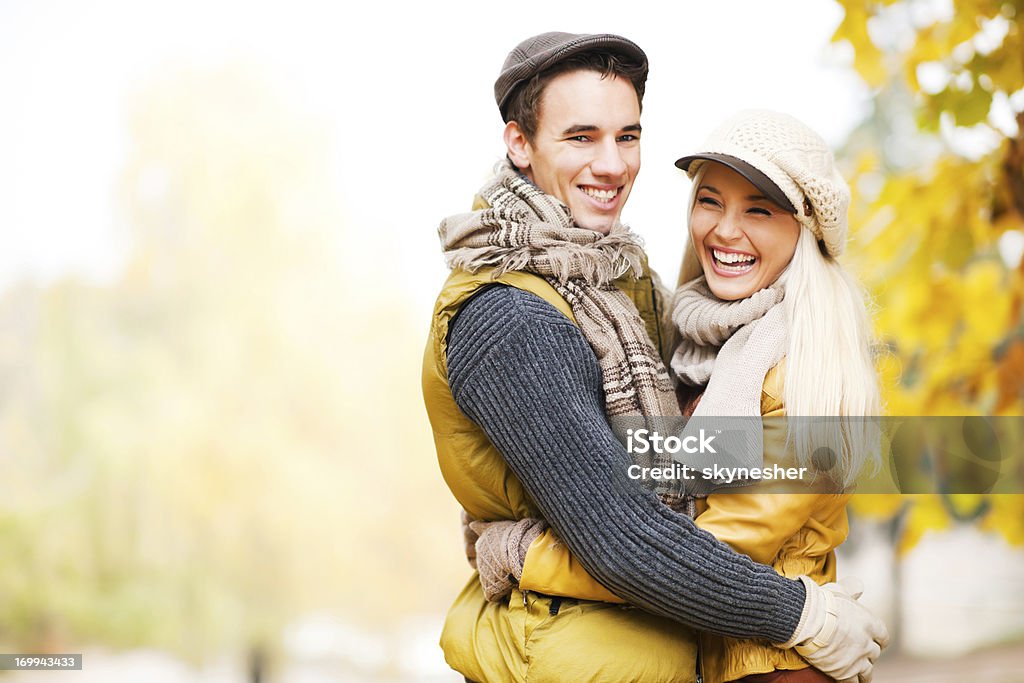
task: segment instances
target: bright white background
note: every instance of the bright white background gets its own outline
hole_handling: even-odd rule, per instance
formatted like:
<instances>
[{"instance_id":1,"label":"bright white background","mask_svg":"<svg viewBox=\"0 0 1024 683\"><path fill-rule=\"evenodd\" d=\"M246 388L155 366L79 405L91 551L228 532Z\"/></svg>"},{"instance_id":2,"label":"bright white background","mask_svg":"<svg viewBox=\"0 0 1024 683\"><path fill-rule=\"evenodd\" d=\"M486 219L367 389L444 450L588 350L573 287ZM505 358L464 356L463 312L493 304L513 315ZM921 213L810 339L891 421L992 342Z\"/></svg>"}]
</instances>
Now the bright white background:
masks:
<instances>
[{"instance_id":1,"label":"bright white background","mask_svg":"<svg viewBox=\"0 0 1024 683\"><path fill-rule=\"evenodd\" d=\"M359 247L382 251L414 304L425 311L444 273L434 231L441 217L467 209L473 194L503 151L500 122L491 87L507 52L523 37L548 30L621 33L643 46L652 64L644 106L643 169L623 218L646 238L653 264L668 282L674 278L683 242L682 208L689 185L672 161L692 149L718 120L743 107L769 107L794 113L837 145L867 110L867 92L845 64L849 54L828 44L843 14L838 4L813 0L778 3L734 1L692 3L588 2L321 3L66 1L2 1L0 7L0 217L5 242L0 254L0 288L26 276L41 284L69 274L104 283L116 276L130 245L115 193L128 142L125 138L128 99L156 75L182 68L200 69L240 63L259 72L293 104L324 123L332 138L336 190L347 221L363 235Z\"/></svg>"}]
</instances>

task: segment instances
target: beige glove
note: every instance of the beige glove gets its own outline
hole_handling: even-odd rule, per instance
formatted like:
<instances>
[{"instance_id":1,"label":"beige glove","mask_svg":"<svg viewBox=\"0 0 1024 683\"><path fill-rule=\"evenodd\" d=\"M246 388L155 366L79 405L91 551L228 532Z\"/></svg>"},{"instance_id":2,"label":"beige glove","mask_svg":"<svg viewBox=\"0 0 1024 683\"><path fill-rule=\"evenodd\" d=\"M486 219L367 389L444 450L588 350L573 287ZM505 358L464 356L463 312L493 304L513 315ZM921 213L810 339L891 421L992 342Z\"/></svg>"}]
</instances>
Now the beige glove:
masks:
<instances>
[{"instance_id":1,"label":"beige glove","mask_svg":"<svg viewBox=\"0 0 1024 683\"><path fill-rule=\"evenodd\" d=\"M783 648L792 648L813 666L840 683L871 683L874 661L888 644L889 637L885 624L857 601L863 590L858 579L844 579L842 583L831 583L820 586L808 577L801 576L807 596L799 624L790 640L777 646Z\"/></svg>"},{"instance_id":2,"label":"beige glove","mask_svg":"<svg viewBox=\"0 0 1024 683\"><path fill-rule=\"evenodd\" d=\"M470 523L475 521L464 509L460 511L460 519L464 543L464 550L468 563L473 569L477 568L477 557L475 545L478 537L477 533L471 528Z\"/></svg>"},{"instance_id":3,"label":"beige glove","mask_svg":"<svg viewBox=\"0 0 1024 683\"><path fill-rule=\"evenodd\" d=\"M476 560L481 582L486 598L491 601L500 601L510 593L521 577L527 551L532 543L548 525L544 520L528 518L517 521L498 521L492 522L470 521L469 526L479 536L476 542Z\"/></svg>"}]
</instances>

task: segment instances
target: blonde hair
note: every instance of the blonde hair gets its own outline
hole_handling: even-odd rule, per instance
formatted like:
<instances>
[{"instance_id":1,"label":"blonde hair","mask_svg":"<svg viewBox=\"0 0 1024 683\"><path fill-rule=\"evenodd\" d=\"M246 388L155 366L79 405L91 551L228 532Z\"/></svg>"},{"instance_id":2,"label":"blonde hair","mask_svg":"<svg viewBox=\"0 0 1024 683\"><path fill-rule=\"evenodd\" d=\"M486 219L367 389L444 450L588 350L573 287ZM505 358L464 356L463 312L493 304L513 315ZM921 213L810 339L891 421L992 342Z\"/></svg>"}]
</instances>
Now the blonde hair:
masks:
<instances>
[{"instance_id":1,"label":"blonde hair","mask_svg":"<svg viewBox=\"0 0 1024 683\"><path fill-rule=\"evenodd\" d=\"M783 398L787 417L871 418L880 415L881 402L872 349L871 329L864 290L836 259L825 254L808 228L802 226L792 260L779 278L785 289L783 304L787 321L788 341ZM876 425L864 419L790 421L789 438L800 465L842 474L832 477L846 488L863 472L877 473L880 462L880 444ZM688 229L678 285L683 285L704 274ZM688 226L706 164L702 164L695 174L687 211ZM816 453L823 446L829 447L836 458L830 462Z\"/></svg>"}]
</instances>

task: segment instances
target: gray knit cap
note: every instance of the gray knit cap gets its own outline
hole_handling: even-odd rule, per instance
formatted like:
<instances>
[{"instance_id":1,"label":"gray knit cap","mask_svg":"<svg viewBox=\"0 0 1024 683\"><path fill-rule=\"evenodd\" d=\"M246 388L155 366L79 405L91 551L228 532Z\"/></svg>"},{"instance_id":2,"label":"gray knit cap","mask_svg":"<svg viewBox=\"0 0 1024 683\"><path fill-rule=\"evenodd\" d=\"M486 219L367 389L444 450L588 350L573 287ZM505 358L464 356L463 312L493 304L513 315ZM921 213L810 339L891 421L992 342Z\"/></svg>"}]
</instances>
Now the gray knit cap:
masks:
<instances>
[{"instance_id":1,"label":"gray knit cap","mask_svg":"<svg viewBox=\"0 0 1024 683\"><path fill-rule=\"evenodd\" d=\"M647 56L641 48L632 41L614 34L575 34L560 32L547 32L524 40L509 53L494 86L495 99L504 119L507 101L517 86L542 71L573 55L584 52L610 52L625 55L638 61L643 68L645 80L648 67ZM638 88L638 94L642 97L644 87L642 82Z\"/></svg>"}]
</instances>

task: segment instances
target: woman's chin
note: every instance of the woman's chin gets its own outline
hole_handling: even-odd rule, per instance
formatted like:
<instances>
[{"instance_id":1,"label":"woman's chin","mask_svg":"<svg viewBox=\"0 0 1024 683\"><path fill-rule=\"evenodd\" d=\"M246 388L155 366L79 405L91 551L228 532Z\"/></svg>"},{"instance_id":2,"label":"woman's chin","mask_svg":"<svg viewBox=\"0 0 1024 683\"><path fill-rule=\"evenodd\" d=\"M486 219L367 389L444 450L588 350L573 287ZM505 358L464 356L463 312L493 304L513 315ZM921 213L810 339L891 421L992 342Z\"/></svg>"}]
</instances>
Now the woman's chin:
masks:
<instances>
[{"instance_id":1,"label":"woman's chin","mask_svg":"<svg viewBox=\"0 0 1024 683\"><path fill-rule=\"evenodd\" d=\"M733 301L747 298L753 294L756 290L752 284L744 281L748 278L733 278L723 278L712 275L709 277L706 276L706 280L711 291L717 298L726 301Z\"/></svg>"}]
</instances>

